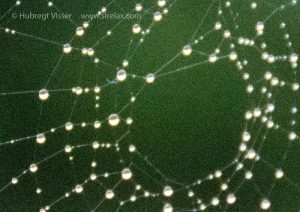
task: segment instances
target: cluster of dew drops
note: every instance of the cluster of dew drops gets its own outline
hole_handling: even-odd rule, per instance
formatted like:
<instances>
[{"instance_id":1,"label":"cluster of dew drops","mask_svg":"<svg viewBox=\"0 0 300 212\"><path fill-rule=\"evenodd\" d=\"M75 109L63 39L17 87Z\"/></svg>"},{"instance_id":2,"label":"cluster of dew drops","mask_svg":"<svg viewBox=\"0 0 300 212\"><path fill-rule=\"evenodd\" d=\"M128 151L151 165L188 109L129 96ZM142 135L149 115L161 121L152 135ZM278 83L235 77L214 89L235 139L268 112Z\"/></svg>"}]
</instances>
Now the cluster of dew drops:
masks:
<instances>
[{"instance_id":1,"label":"cluster of dew drops","mask_svg":"<svg viewBox=\"0 0 300 212\"><path fill-rule=\"evenodd\" d=\"M270 102L265 109L258 107L245 112L245 120L261 119L268 129L277 129L281 127L266 115L274 112L276 105ZM267 44L263 42L260 44L261 54L261 60L271 64L281 61L288 61L293 69L298 68L298 54L293 52L289 55L276 56L265 51ZM259 154L252 148L247 145L252 138L251 132L245 130L242 133L239 151L246 158L254 161L259 160ZM136 190L144 190L144 197L154 197L162 195L167 198L171 198L175 192L171 185L166 185L163 189L161 194L152 193L143 189L141 185L137 183ZM167 13L168 15L167 0L158 0L157 4L161 11L154 12L152 20L156 23L160 22ZM266 71L264 75L264 80L269 83L272 87L283 86L287 85L270 71ZM237 69L242 70L247 65L248 61L240 61L238 52L233 50L225 57L230 61L235 62ZM93 91L98 99L102 89L100 85L92 88L83 88L79 86L73 88L72 91L75 95L80 95ZM129 61L125 59L122 64L123 68L117 70L116 77L116 83L123 83L129 76L125 69L129 66ZM188 57L192 55L193 51L193 45L196 45L204 38L200 36L191 43L183 46L181 53L184 57ZM141 25L137 23L132 26L132 34L141 36L140 42L142 43L145 36L150 33L150 29L143 30ZM218 206L220 203L219 195L212 198L210 203L204 204L201 199L196 199L200 210L205 210L210 206ZM217 21L213 27L213 31L223 31L223 39L233 39L230 30L224 29L221 21ZM244 37L235 38L237 45L252 47L256 45L255 39ZM122 119L118 113L112 113L107 118L107 122L111 127L115 127L119 125ZM95 55L95 49L87 47L80 49L83 56L93 57L94 63L98 63L99 59ZM126 167L120 172L122 180L126 181L133 179L133 173L130 168ZM49 100L51 91L44 88L38 91L38 97L43 102ZM80 37L85 35L85 30L90 26L90 22L84 22L81 26L76 28L75 35ZM264 21L258 21L255 27L257 37L264 35L265 25ZM81 184L75 185L74 189L64 195L68 198L72 192L79 194L83 192L85 184L88 180ZM208 55L207 62L212 64L221 59L218 55L221 49L217 49L214 53ZM231 205L237 202L237 197L233 192L226 195L226 204ZM271 201L267 198L263 198L260 203L261 210L267 210L271 208ZM43 145L47 141L45 133L40 133L35 136L37 144ZM155 73L149 73L143 78L147 84L153 84L156 78ZM282 168L276 168L274 174L275 179L279 180L284 177L284 172ZM116 195L113 189L107 189L105 193L105 200L113 199ZM74 49L71 44L68 43L63 45L63 53L70 54ZM220 178L222 175L222 170L218 170L208 175L208 179ZM34 163L29 166L29 169L22 174L26 174L29 171L35 174L39 168L38 164ZM288 131L288 140L294 141L299 138L295 131ZM163 207L163 212L172 212L174 209L171 203L166 202ZM67 122L64 126L65 130L72 131L77 124ZM290 83L292 91L299 91L300 87L298 81ZM110 145L100 143L96 141L91 144L94 149ZM260 92L270 98L272 95L266 87L262 87ZM252 180L254 173L250 171L246 171L244 177L247 180ZM249 84L245 91L250 94L255 90L255 85ZM287 46L291 48L292 44L289 38L289 34L285 33L284 38L287 42ZM135 5L135 11L140 13L143 9L143 5L139 3ZM67 144L64 149L65 153L70 153L74 147ZM102 121L95 121L92 125L96 129L101 127ZM93 181L101 176L93 173L89 176L89 180ZM228 184L225 182L221 184L221 192L228 190ZM237 166L236 171L243 169L243 163L236 161ZM129 145L129 152L134 153L137 148L133 145ZM256 2L251 2L250 7L254 11L258 5ZM244 72L243 79L247 81L250 77L250 73ZM19 177L12 178L11 183L17 184L22 173ZM50 210L50 206L46 206L40 209L40 212L44 212ZM298 109L295 105L291 109L291 114L296 114ZM127 202L133 202L138 198L133 194ZM129 116L126 120L126 124L131 125L133 121ZM188 191L188 197L196 196L193 191ZM103 7L99 12L99 14L107 12L107 8ZM286 25L283 21L278 28L285 29ZM79 126L84 127L91 123L82 122ZM111 173L104 173L101 177L109 177ZM6 29L5 31L15 34L15 30ZM230 7L231 1L226 1L225 6ZM135 102L135 96L131 96L130 102ZM291 4L296 6L297 0L292 0ZM106 35L111 36L113 31L107 31ZM36 193L41 193L43 189L37 188ZM292 120L290 125L295 125L297 120ZM47 6L52 7L53 3L49 1ZM20 5L22 1L17 1L15 5ZM55 132L56 128L52 128L49 132ZM96 163L94 160L91 165L96 167ZM126 204L126 201L121 201L120 205ZM232 43L230 48L234 49L234 44ZM218 11L219 15L223 11ZM100 107L97 103L95 107Z\"/></svg>"}]
</instances>

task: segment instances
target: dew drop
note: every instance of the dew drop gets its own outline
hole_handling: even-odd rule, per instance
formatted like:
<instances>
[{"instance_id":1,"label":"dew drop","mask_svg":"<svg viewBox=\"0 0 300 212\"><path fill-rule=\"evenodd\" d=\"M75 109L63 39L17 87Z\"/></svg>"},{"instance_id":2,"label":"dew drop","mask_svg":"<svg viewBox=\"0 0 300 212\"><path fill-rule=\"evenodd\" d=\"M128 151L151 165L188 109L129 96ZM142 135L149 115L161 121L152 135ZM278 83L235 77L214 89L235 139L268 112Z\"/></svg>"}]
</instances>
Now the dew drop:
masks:
<instances>
[{"instance_id":1,"label":"dew drop","mask_svg":"<svg viewBox=\"0 0 300 212\"><path fill-rule=\"evenodd\" d=\"M106 199L112 199L114 196L114 192L111 190L107 190L105 194Z\"/></svg>"},{"instance_id":2,"label":"dew drop","mask_svg":"<svg viewBox=\"0 0 300 212\"><path fill-rule=\"evenodd\" d=\"M155 12L154 15L153 19L155 19L153 20L157 22L161 21L162 17L162 14L159 12Z\"/></svg>"},{"instance_id":3,"label":"dew drop","mask_svg":"<svg viewBox=\"0 0 300 212\"><path fill-rule=\"evenodd\" d=\"M71 122L67 122L65 125L65 129L68 131L71 131L73 128L73 124Z\"/></svg>"},{"instance_id":4,"label":"dew drop","mask_svg":"<svg viewBox=\"0 0 300 212\"><path fill-rule=\"evenodd\" d=\"M173 212L173 208L171 204L167 203L166 203L163 208L163 212Z\"/></svg>"},{"instance_id":5,"label":"dew drop","mask_svg":"<svg viewBox=\"0 0 300 212\"><path fill-rule=\"evenodd\" d=\"M182 54L185 56L187 56L191 55L192 51L192 47L189 45L185 45L187 46L184 46L182 50Z\"/></svg>"},{"instance_id":6,"label":"dew drop","mask_svg":"<svg viewBox=\"0 0 300 212\"><path fill-rule=\"evenodd\" d=\"M149 84L154 82L155 80L155 75L151 73L147 75L146 78L146 82L149 83Z\"/></svg>"},{"instance_id":7,"label":"dew drop","mask_svg":"<svg viewBox=\"0 0 300 212\"><path fill-rule=\"evenodd\" d=\"M168 197L172 196L174 192L171 186L166 186L163 191L164 196Z\"/></svg>"},{"instance_id":8,"label":"dew drop","mask_svg":"<svg viewBox=\"0 0 300 212\"><path fill-rule=\"evenodd\" d=\"M230 204L234 204L236 201L236 196L233 194L229 194L226 199L227 203Z\"/></svg>"},{"instance_id":9,"label":"dew drop","mask_svg":"<svg viewBox=\"0 0 300 212\"><path fill-rule=\"evenodd\" d=\"M266 210L270 208L271 204L271 202L267 199L263 199L261 202L260 206L262 210Z\"/></svg>"},{"instance_id":10,"label":"dew drop","mask_svg":"<svg viewBox=\"0 0 300 212\"><path fill-rule=\"evenodd\" d=\"M70 44L64 44L63 48L63 52L66 53L70 53L72 50L72 48Z\"/></svg>"},{"instance_id":11,"label":"dew drop","mask_svg":"<svg viewBox=\"0 0 300 212\"><path fill-rule=\"evenodd\" d=\"M122 82L126 80L127 76L127 74L125 70L122 69L118 71L116 77L116 79L120 82Z\"/></svg>"},{"instance_id":12,"label":"dew drop","mask_svg":"<svg viewBox=\"0 0 300 212\"><path fill-rule=\"evenodd\" d=\"M47 100L49 98L49 94L47 90L45 89L41 89L39 92L39 99L43 101Z\"/></svg>"},{"instance_id":13,"label":"dew drop","mask_svg":"<svg viewBox=\"0 0 300 212\"><path fill-rule=\"evenodd\" d=\"M82 36L84 33L84 29L82 27L78 27L76 30L76 35L78 36Z\"/></svg>"},{"instance_id":14,"label":"dew drop","mask_svg":"<svg viewBox=\"0 0 300 212\"><path fill-rule=\"evenodd\" d=\"M80 193L84 190L83 189L82 185L76 185L75 190L76 193Z\"/></svg>"},{"instance_id":15,"label":"dew drop","mask_svg":"<svg viewBox=\"0 0 300 212\"><path fill-rule=\"evenodd\" d=\"M38 134L36 137L36 142L39 144L44 144L46 140L46 136L45 138L44 134Z\"/></svg>"},{"instance_id":16,"label":"dew drop","mask_svg":"<svg viewBox=\"0 0 300 212\"><path fill-rule=\"evenodd\" d=\"M35 172L38 170L38 166L35 164L31 164L29 168L30 172L34 173Z\"/></svg>"},{"instance_id":17,"label":"dew drop","mask_svg":"<svg viewBox=\"0 0 300 212\"><path fill-rule=\"evenodd\" d=\"M108 121L109 125L114 127L118 125L120 121L120 119L118 115L116 114L112 114L108 117Z\"/></svg>"},{"instance_id":18,"label":"dew drop","mask_svg":"<svg viewBox=\"0 0 300 212\"><path fill-rule=\"evenodd\" d=\"M128 168L126 168L122 170L122 179L127 180L128 180L132 177L132 173L130 169Z\"/></svg>"},{"instance_id":19,"label":"dew drop","mask_svg":"<svg viewBox=\"0 0 300 212\"><path fill-rule=\"evenodd\" d=\"M141 32L141 28L139 24L134 24L132 28L132 32L135 34L139 34Z\"/></svg>"}]
</instances>

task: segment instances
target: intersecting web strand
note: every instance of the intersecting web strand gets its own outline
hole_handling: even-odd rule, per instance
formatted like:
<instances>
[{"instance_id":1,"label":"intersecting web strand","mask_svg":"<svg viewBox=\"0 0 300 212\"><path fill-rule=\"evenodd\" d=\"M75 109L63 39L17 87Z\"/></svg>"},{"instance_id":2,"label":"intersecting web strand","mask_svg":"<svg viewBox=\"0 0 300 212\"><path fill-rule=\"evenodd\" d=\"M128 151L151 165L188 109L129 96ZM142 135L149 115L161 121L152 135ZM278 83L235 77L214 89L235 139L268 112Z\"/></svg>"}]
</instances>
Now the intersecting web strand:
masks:
<instances>
[{"instance_id":1,"label":"intersecting web strand","mask_svg":"<svg viewBox=\"0 0 300 212\"><path fill-rule=\"evenodd\" d=\"M175 0L142 1L128 4L130 9L124 7L124 1L113 0L105 4L99 1L100 11L91 11L99 14L112 13L118 9L123 13L141 13L138 19L130 20L126 19L116 20L112 27L85 48L85 37L99 26L96 19L85 20L78 24L74 16L66 22L74 28L74 34L63 43L22 31L17 28L6 27L12 13L26 6L26 1L18 1L2 14L0 21L1 37L8 36L12 40L17 37L29 42L34 41L59 48L61 52L42 86L38 89L1 91L0 98L26 98L33 95L39 98L40 103L35 131L30 135L1 141L0 146L4 159L7 148L13 147L17 154L22 151L25 145L33 145L34 149L29 164L21 164L24 168L8 178L3 174L0 190L1 199L0 208L9 211L29 211L68 210L69 203L64 203L69 200L75 204L77 200L85 205L85 211L132 211L127 205L139 205L137 210L170 212L174 211L231 210L248 210L242 199L249 198L241 191L247 184L251 185L252 190L258 197L253 208L278 211L271 197L276 185L283 181L295 191L295 208L282 207L287 211L298 211L300 191L299 178L290 178L284 169L288 157L292 148L299 150L299 131L297 127L297 113L299 101L298 62L297 46L293 45L293 37L290 37L288 25L280 15L287 10L298 7L297 0L287 1L278 5L270 1L246 1L242 8L252 14L259 10L267 10L268 14L250 21L250 31L248 36L241 30L244 17L234 6L242 3L235 1L213 0L203 7L203 16L190 34L189 41L157 68L146 74L141 71L130 68L133 64L147 63L148 54L141 58L136 55L143 48L149 36L154 36L162 23L172 19L172 11L181 3ZM235 158L218 167L212 166L210 172L192 182L180 182L176 176L169 176L162 170L132 141L137 129L131 130L135 123L148 121L135 119L134 106L146 92L147 88L179 75L189 77L189 73L199 69L218 65L218 63L233 64L234 70L240 73L242 81L246 82L245 98L249 99L250 104L244 114L244 128L240 135ZM72 98L68 114L68 120L58 120L60 124L46 128L48 120L43 119L49 105L56 98L67 98L64 94L70 94ZM73 81L78 83L70 88L56 88L54 83L63 61L73 57L78 63L79 77ZM124 57L112 62L105 54L99 56L97 52L104 48L108 38L123 37L129 36L129 41L123 52ZM12 189L29 185L29 177L34 179L35 190L32 194L29 189L21 189L28 198L36 198L38 204L15 206L10 207L4 203L14 201L8 198ZM270 162L263 149L278 135L286 142L278 163ZM51 179L56 176L46 163L60 163L64 154L73 168L63 167L63 174L70 175L74 178L71 186L62 179ZM79 120L75 117L81 103L86 103L88 95L93 95L95 112L92 120ZM282 35L281 45L287 47L286 52L276 53L276 47L269 48L268 37L269 25ZM90 168L81 164L80 170L85 177L73 175L75 167L82 162L75 159L83 156L89 160ZM85 83L87 64L93 64L95 85L91 85L91 81ZM44 7L65 14L66 8L61 8L55 2L45 1ZM207 40L218 36L212 53ZM256 175L272 183L266 187L256 180ZM127 31L118 33L118 29L128 21ZM57 181L67 186L67 190L60 191L62 187L55 187ZM102 96L109 96L108 106L103 105ZM1 173L10 173L6 165L1 165ZM255 72L255 63L262 64L260 72ZM68 144L57 143L55 139L68 140ZM95 194L96 201L91 200L90 188ZM97 72L100 65L109 73ZM271 23L272 19L280 16L280 22ZM100 171L98 167L105 163L109 166ZM265 172L256 171L257 166L263 166ZM43 148L52 153L43 156ZM287 98L282 98L282 92L288 92ZM76 138L82 141L77 143L69 141ZM255 54L251 56L247 49L254 50ZM47 183L53 180L54 184L47 188ZM209 187L208 184L217 185L217 189ZM39 173L48 179L39 179ZM2 55L10 49L2 49ZM281 73L287 69L291 73ZM98 131L105 135L99 137ZM272 179L267 173L272 172ZM85 129L90 131L80 133ZM69 133L75 133L75 138ZM139 202L142 198L146 202ZM170 38L176 40L176 36Z\"/></svg>"}]
</instances>

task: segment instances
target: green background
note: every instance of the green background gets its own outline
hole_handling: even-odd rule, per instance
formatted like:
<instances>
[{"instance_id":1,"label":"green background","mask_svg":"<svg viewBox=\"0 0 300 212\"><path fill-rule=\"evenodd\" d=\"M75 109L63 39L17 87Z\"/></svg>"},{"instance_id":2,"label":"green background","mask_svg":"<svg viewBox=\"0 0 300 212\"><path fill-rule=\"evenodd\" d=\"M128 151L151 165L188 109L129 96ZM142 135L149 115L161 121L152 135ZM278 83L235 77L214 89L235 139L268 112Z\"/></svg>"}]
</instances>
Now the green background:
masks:
<instances>
[{"instance_id":1,"label":"green background","mask_svg":"<svg viewBox=\"0 0 300 212\"><path fill-rule=\"evenodd\" d=\"M173 184L162 177L140 157L148 157L153 165L171 179L188 184L203 178L231 162L236 155L240 141L241 133L245 127L244 114L246 110L266 104L258 90L265 84L260 80L266 70L270 70L282 80L293 81L292 69L285 63L279 63L274 66L262 63L258 52L250 48L241 46L236 49L240 57L249 61L246 69L251 75L250 81L257 86L254 94L250 96L245 92L247 84L233 63L227 60L219 61L215 64L206 64L190 69L158 78L153 85L148 85L142 90L135 103L122 112L121 117L125 119L130 115L135 122L130 128L130 135L121 141L121 153L117 154L110 150L93 151L89 148L84 148L73 151L74 161L70 162L67 154L62 154L42 164L35 176L29 173L22 177L16 186L10 186L0 194L0 211L36 211L42 206L54 201L76 185L86 179L91 172L90 163L94 159L100 163L96 173L120 171L133 161L134 180L147 189L160 193L164 185ZM126 72L142 76L157 70L181 50L190 40L211 2L206 0L177 1L161 23L155 25L134 54L133 51L139 40L137 36L131 36L131 27L137 20L126 20L115 29L111 37L106 37L95 49L96 57L113 65L113 67L100 63L96 66L89 57L83 57L78 50L73 50L70 55L64 55L46 89L64 89L78 86L91 88L97 85L103 85L115 77L116 71L126 57L130 40L133 39L133 45L129 55L133 55ZM41 116L39 116L41 107L37 92L23 94L0 96L0 130L1 142L36 134L64 124L68 121L75 123L88 122L105 119L109 114L117 112L129 101L131 94L137 93L144 82L140 77L134 79L130 78L123 83L106 87L100 92L100 109L94 110L95 96L92 92L78 97L74 112L69 118L76 98L70 91L58 92L51 92L49 100L43 104ZM62 52L62 46L19 35L10 35L1 30L0 37L1 48L0 53L1 68L0 93L31 90L37 91L45 86ZM123 122L120 127L111 129L105 122L100 130L94 130L90 127L83 129L77 126L71 133L60 130L47 136L47 144L38 147L33 140L25 140L13 145L0 145L0 182L1 188L9 182L13 176L18 175L34 161L38 161L64 148L65 144L78 145L98 140L102 142L114 142L128 130ZM253 37L255 24L271 14L283 1L266 1L258 2L259 6L255 13L250 10L250 1L238 2L234 0L231 10L239 15L235 20L228 9L224 9L224 18L217 15L219 3L215 3L199 31L199 35L204 34L211 29L216 21L222 21L225 28L230 29L234 37ZM287 157L284 161L283 168L290 181L284 180L277 182L271 194L272 211L299 211L300 201L299 188L300 174L299 142L291 144ZM22 20L8 15L0 23L1 28L7 27L16 31L64 44L68 42L74 34L76 26L67 20ZM274 15L267 24L265 35L260 39L268 44L268 51L278 54L289 54L290 50L286 46L286 41L282 39L284 32L277 27L284 20L287 24L287 30L293 43L295 52L299 52L299 37L300 10L298 5ZM258 211L261 194L266 195L274 182L273 169L258 161L253 171L255 178L254 183L245 183L237 193L238 201L228 211ZM83 195L73 195L52 207L51 211L89 211L102 199L105 190L97 184L91 183L84 190ZM280 167L282 156L288 146L287 136L285 132L273 130L267 138L261 152L261 156L276 167ZM290 108L294 101L297 106L299 97L286 88L276 90L276 112L273 118L285 128L290 129ZM74 2L57 1L53 3L63 12L72 14L72 20L79 25L84 21L79 17L83 13L94 13L109 1L100 1L86 2L81 0ZM79 48L90 47L116 24L118 20L94 20L84 36L73 40L71 45ZM164 202L170 200L159 197L154 199L140 199L135 203L122 207L120 211L161 211ZM31 2L25 1L11 12L40 13L57 12L54 8L49 9L44 1ZM187 59L181 56L160 73L165 73L207 59L195 53ZM195 50L212 53L222 38L222 34L214 32L196 46ZM218 190L220 184L212 182L206 184L195 190L201 199L207 203ZM178 192L170 201L177 210L195 207L194 201L186 199L186 191ZM107 10L119 13L129 13L135 4L131 1L117 1L120 5L112 4ZM126 199L132 194L134 183L128 183L117 188L116 195L118 199ZM105 201L98 211L115 211L119 202L115 199L110 202ZM152 9L144 18L140 24L144 29L151 24L153 12L157 9ZM110 188L118 182L119 176L113 176L102 181L106 188ZM129 144L134 144L144 156L138 157L126 152ZM233 179L232 190L236 187L243 178L243 171ZM224 41L221 50L221 56L229 53L229 41ZM0 14L4 14L11 6L11 2L3 2ZM43 189L43 195L39 196L35 194L36 180ZM211 211L225 211L225 203L221 201L221 206L207 209ZM153 6L153 1L144 1L144 9ZM140 168L150 173L150 177L143 173ZM151 177L158 180L163 184L157 184ZM258 141L261 142L262 134L258 134ZM254 128L258 129L260 125L257 121ZM231 171L224 173L225 177L230 175ZM124 159L123 163L119 163L119 157ZM235 22L240 26L234 30ZM296 132L300 128L296 124Z\"/></svg>"}]
</instances>

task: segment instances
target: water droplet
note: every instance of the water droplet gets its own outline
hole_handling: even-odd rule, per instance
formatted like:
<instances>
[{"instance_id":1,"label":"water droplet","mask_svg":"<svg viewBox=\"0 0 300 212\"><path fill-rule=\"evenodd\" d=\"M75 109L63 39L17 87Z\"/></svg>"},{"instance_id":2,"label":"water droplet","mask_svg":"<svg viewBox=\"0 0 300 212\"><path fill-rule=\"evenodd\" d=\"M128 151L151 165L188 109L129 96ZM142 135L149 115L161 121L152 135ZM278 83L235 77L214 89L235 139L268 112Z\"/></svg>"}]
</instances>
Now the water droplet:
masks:
<instances>
[{"instance_id":1,"label":"water droplet","mask_svg":"<svg viewBox=\"0 0 300 212\"><path fill-rule=\"evenodd\" d=\"M159 7L164 7L166 4L166 0L158 0L157 3Z\"/></svg>"},{"instance_id":2,"label":"water droplet","mask_svg":"<svg viewBox=\"0 0 300 212\"><path fill-rule=\"evenodd\" d=\"M47 100L49 98L49 94L47 90L45 89L41 89L39 92L39 99L43 101Z\"/></svg>"},{"instance_id":3,"label":"water droplet","mask_svg":"<svg viewBox=\"0 0 300 212\"><path fill-rule=\"evenodd\" d=\"M159 21L162 19L162 14L159 12L155 12L154 14L154 18L153 16L154 21L158 22Z\"/></svg>"},{"instance_id":4,"label":"water droplet","mask_svg":"<svg viewBox=\"0 0 300 212\"><path fill-rule=\"evenodd\" d=\"M65 129L68 131L71 131L73 128L73 124L71 122L67 122L65 125Z\"/></svg>"},{"instance_id":5,"label":"water droplet","mask_svg":"<svg viewBox=\"0 0 300 212\"><path fill-rule=\"evenodd\" d=\"M116 77L116 79L120 82L122 82L126 80L127 76L127 74L125 70L122 69L118 71Z\"/></svg>"},{"instance_id":6,"label":"water droplet","mask_svg":"<svg viewBox=\"0 0 300 212\"><path fill-rule=\"evenodd\" d=\"M75 190L76 193L80 193L84 190L83 189L82 185L76 185Z\"/></svg>"},{"instance_id":7,"label":"water droplet","mask_svg":"<svg viewBox=\"0 0 300 212\"><path fill-rule=\"evenodd\" d=\"M266 210L270 208L271 204L271 203L268 199L264 199L262 200L260 205L261 209Z\"/></svg>"},{"instance_id":8,"label":"water droplet","mask_svg":"<svg viewBox=\"0 0 300 212\"><path fill-rule=\"evenodd\" d=\"M187 46L184 46L182 50L182 54L185 56L187 56L191 55L192 51L192 47L189 45L185 45Z\"/></svg>"},{"instance_id":9,"label":"water droplet","mask_svg":"<svg viewBox=\"0 0 300 212\"><path fill-rule=\"evenodd\" d=\"M138 13L139 12L143 9L142 4L136 4L135 9Z\"/></svg>"},{"instance_id":10,"label":"water droplet","mask_svg":"<svg viewBox=\"0 0 300 212\"><path fill-rule=\"evenodd\" d=\"M70 44L64 44L63 48L63 52L66 53L70 53L72 50L72 48Z\"/></svg>"},{"instance_id":11,"label":"water droplet","mask_svg":"<svg viewBox=\"0 0 300 212\"><path fill-rule=\"evenodd\" d=\"M227 203L230 204L234 204L236 201L236 196L233 194L228 194L228 195L226 199Z\"/></svg>"},{"instance_id":12,"label":"water droplet","mask_svg":"<svg viewBox=\"0 0 300 212\"><path fill-rule=\"evenodd\" d=\"M35 172L38 170L38 166L35 164L31 164L29 168L30 172L34 173Z\"/></svg>"},{"instance_id":13,"label":"water droplet","mask_svg":"<svg viewBox=\"0 0 300 212\"><path fill-rule=\"evenodd\" d=\"M166 186L163 191L164 196L168 197L172 196L174 192L171 186Z\"/></svg>"},{"instance_id":14,"label":"water droplet","mask_svg":"<svg viewBox=\"0 0 300 212\"><path fill-rule=\"evenodd\" d=\"M84 33L84 29L82 27L78 27L76 30L76 35L78 36L82 36Z\"/></svg>"},{"instance_id":15,"label":"water droplet","mask_svg":"<svg viewBox=\"0 0 300 212\"><path fill-rule=\"evenodd\" d=\"M111 114L108 119L109 125L115 127L113 126L117 126L119 124L120 120L119 116L116 114Z\"/></svg>"},{"instance_id":16,"label":"water droplet","mask_svg":"<svg viewBox=\"0 0 300 212\"><path fill-rule=\"evenodd\" d=\"M112 199L114 196L114 192L111 190L107 190L105 194L106 199Z\"/></svg>"},{"instance_id":17,"label":"water droplet","mask_svg":"<svg viewBox=\"0 0 300 212\"><path fill-rule=\"evenodd\" d=\"M275 177L278 179L282 178L284 174L284 173L282 169L277 169L275 172Z\"/></svg>"},{"instance_id":18,"label":"water droplet","mask_svg":"<svg viewBox=\"0 0 300 212\"><path fill-rule=\"evenodd\" d=\"M126 168L122 170L122 179L127 180L128 180L132 177L132 173L130 169L128 168Z\"/></svg>"},{"instance_id":19,"label":"water droplet","mask_svg":"<svg viewBox=\"0 0 300 212\"><path fill-rule=\"evenodd\" d=\"M134 24L132 28L132 32L135 34L139 34L141 32L141 28L139 24Z\"/></svg>"},{"instance_id":20,"label":"water droplet","mask_svg":"<svg viewBox=\"0 0 300 212\"><path fill-rule=\"evenodd\" d=\"M151 73L147 75L146 78L146 82L149 83L149 84L154 82L155 80L155 75Z\"/></svg>"},{"instance_id":21,"label":"water droplet","mask_svg":"<svg viewBox=\"0 0 300 212\"><path fill-rule=\"evenodd\" d=\"M39 144L44 144L46 140L46 136L45 138L44 134L38 134L36 137L36 142Z\"/></svg>"},{"instance_id":22,"label":"water droplet","mask_svg":"<svg viewBox=\"0 0 300 212\"><path fill-rule=\"evenodd\" d=\"M166 203L163 208L163 212L173 212L173 208L171 204L167 203Z\"/></svg>"}]
</instances>

